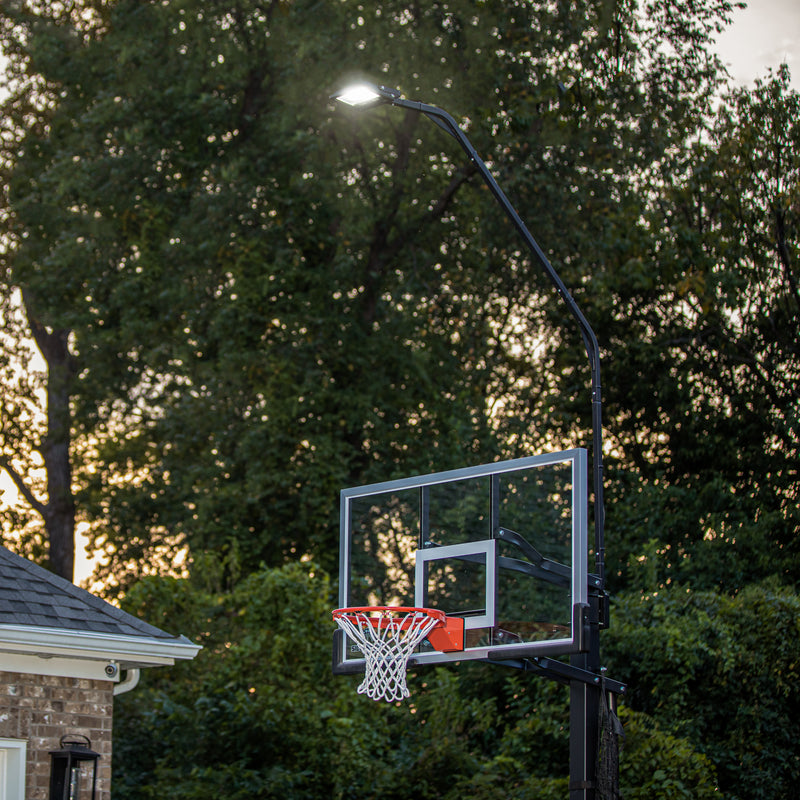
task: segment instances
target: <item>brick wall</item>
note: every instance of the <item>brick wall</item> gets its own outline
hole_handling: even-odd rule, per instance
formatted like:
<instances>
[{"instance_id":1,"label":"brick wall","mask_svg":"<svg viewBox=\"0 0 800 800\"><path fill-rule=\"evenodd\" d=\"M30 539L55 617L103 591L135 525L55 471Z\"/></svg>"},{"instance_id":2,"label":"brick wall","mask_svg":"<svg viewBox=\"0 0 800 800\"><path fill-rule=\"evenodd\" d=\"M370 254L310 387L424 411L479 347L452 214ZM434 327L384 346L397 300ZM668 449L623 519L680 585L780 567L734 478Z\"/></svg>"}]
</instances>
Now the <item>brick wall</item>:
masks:
<instances>
[{"instance_id":1,"label":"brick wall","mask_svg":"<svg viewBox=\"0 0 800 800\"><path fill-rule=\"evenodd\" d=\"M98 765L97 800L110 800L112 738L113 683L109 681L26 674L0 671L0 738L27 739L26 783L25 800L48 800L49 790L50 760L49 751L59 749L59 739L66 734L82 734L91 740L92 749L101 755Z\"/></svg>"}]
</instances>

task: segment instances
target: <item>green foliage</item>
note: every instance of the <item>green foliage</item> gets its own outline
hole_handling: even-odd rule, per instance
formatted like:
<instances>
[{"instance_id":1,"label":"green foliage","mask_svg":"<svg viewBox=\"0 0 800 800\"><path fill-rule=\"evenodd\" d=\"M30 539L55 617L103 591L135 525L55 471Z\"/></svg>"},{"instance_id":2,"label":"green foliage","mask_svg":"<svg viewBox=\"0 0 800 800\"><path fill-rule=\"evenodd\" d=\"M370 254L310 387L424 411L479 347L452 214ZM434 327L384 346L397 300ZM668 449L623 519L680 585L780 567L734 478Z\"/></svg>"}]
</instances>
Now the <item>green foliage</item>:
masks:
<instances>
[{"instance_id":1,"label":"green foliage","mask_svg":"<svg viewBox=\"0 0 800 800\"><path fill-rule=\"evenodd\" d=\"M485 309L496 301L497 280L483 258L464 254L458 270L435 265L441 250L461 236L441 224L453 203L450 160L436 136L421 139L413 116L398 128L378 116L370 130L388 146L366 153L352 118L332 117L326 97L341 47L358 53L364 19L353 4L237 4L118 2L110 10L109 28L76 50L53 46L63 34L61 20L38 19L30 40L31 65L59 84L60 102L46 135L30 134L11 181L11 202L18 224L28 232L15 243L14 280L33 287L48 320L72 329L82 371L73 391L79 412L76 434L85 444L79 503L93 524L95 541L111 556L107 577L136 576L145 560L164 569L184 543L197 553L239 540L248 569L310 552L333 565L336 492L343 486L405 471L457 465L466 449L477 460L495 455L486 412L487 384L496 355ZM453 17L435 5L411 20L385 6L369 18L373 42L389 36L402 40L442 35L461 51L469 37L483 35L476 21L456 36ZM396 159L409 151L443 165L423 179L401 168ZM457 97L469 92L483 71L464 72ZM444 54L436 71L445 85L450 56Z\"/></svg>"},{"instance_id":2,"label":"green foliage","mask_svg":"<svg viewBox=\"0 0 800 800\"><path fill-rule=\"evenodd\" d=\"M624 791L623 796L632 800L695 800L699 798L717 798L721 796L716 784L714 766L709 758L699 753L687 740L678 738L666 732L647 715L623 709L620 716L625 728L625 743L620 762L620 781Z\"/></svg>"},{"instance_id":3,"label":"green foliage","mask_svg":"<svg viewBox=\"0 0 800 800\"><path fill-rule=\"evenodd\" d=\"M735 90L726 96L702 140L687 148L674 172L661 175L666 189L646 215L645 227L657 235L649 285L633 284L625 274L611 288L619 299L598 312L614 357L608 361L606 409L615 421L613 434L626 454L609 470L612 504L608 524L622 534L616 561L641 558L650 539L658 543L666 570L658 578L690 582L693 588L732 588L773 575L794 586L798 578L798 464L800 460L800 408L796 388L800 379L798 261L800 242L797 189L800 172L800 129L797 124L800 96L790 88L788 71L784 68L751 91ZM617 586L628 586L629 569L622 567Z\"/></svg>"},{"instance_id":4,"label":"green foliage","mask_svg":"<svg viewBox=\"0 0 800 800\"><path fill-rule=\"evenodd\" d=\"M334 678L329 669L332 600L327 577L309 563L253 572L230 591L218 592L219 563L210 560L190 579L149 578L138 583L126 598L126 609L164 627L178 627L205 647L194 662L147 672L138 691L119 698L115 714L115 798L153 797L208 798L219 796L270 798L394 798L398 800L473 797L479 800L560 798L565 793L568 758L568 701L566 688L527 674L475 664L415 672L408 677L413 696L405 703L379 704L355 693L360 677ZM697 744L669 733L645 713L625 710L626 735L621 774L626 797L651 798L711 797L714 793L714 769Z\"/></svg>"},{"instance_id":5,"label":"green foliage","mask_svg":"<svg viewBox=\"0 0 800 800\"><path fill-rule=\"evenodd\" d=\"M122 0L74 18L58 6L51 14L25 6L16 16L15 64L43 77L53 100L47 124L9 138L9 267L16 282L31 287L45 321L71 330L80 369L73 388L77 500L94 545L108 556L102 575L109 584L175 568L179 552L197 555L239 542L244 571L311 553L324 566L334 566L337 491L345 486L587 440L588 379L578 337L564 322L564 308L520 250L514 233L475 181L455 144L413 113L332 114L326 100L346 52L353 70L444 105L463 123L546 248L608 347L637 341L641 331L623 325L618 311L652 293L656 282L640 258L658 247L659 230L646 224L649 210L680 170L686 146L720 77L705 47L732 5L706 1L678 11L654 2L643 17L634 2L548 5L489 2L456 4L251 3L141 2ZM611 377L614 429L624 428L628 388ZM616 430L625 465L641 466L641 446ZM623 358L620 374L641 375Z\"/></svg>"},{"instance_id":6,"label":"green foliage","mask_svg":"<svg viewBox=\"0 0 800 800\"><path fill-rule=\"evenodd\" d=\"M722 793L729 798L791 797L800 766L792 724L800 709L797 677L800 666L800 600L794 592L771 584L753 584L733 596L708 591L699 593L677 585L648 595L633 595L617 602L613 626L604 639L610 672L631 687L625 703L655 719L659 726L686 740L714 764Z\"/></svg>"},{"instance_id":7,"label":"green foliage","mask_svg":"<svg viewBox=\"0 0 800 800\"><path fill-rule=\"evenodd\" d=\"M156 797L167 793L180 797L212 797L221 792L234 797L319 797L325 794L318 781L330 779L326 752L335 751L341 735L354 735L341 706L342 684L336 686L325 659L319 659L320 650L330 643L329 598L328 582L311 567L296 565L253 573L232 592L220 595L186 581L162 578L142 581L125 601L131 611L146 609L150 619L160 622L163 615L182 628L205 647L194 663L154 674L141 693L121 704L116 741L122 743L124 768L115 782L115 796ZM326 746L308 747L312 740Z\"/></svg>"}]
</instances>

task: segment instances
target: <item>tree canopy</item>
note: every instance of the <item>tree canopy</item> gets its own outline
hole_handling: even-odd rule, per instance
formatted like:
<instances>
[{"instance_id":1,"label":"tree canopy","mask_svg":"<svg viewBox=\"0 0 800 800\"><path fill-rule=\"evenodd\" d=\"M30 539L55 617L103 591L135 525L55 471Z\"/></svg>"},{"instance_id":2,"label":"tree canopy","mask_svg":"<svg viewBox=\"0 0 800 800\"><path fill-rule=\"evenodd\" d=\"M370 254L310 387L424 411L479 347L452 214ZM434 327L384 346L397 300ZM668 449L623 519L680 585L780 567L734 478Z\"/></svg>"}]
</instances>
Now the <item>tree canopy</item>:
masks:
<instances>
[{"instance_id":1,"label":"tree canopy","mask_svg":"<svg viewBox=\"0 0 800 800\"><path fill-rule=\"evenodd\" d=\"M344 485L493 458L500 452L584 442L589 408L584 362L559 305L451 143L415 115L334 116L327 102L341 51L350 54L349 69L400 81L405 92L439 101L462 120L553 257L581 305L602 322L604 352L612 341L595 304L615 308L614 282L658 243L641 219L682 167L673 153L702 128L702 108L720 80L706 45L730 6L721 2L675 17L656 4L643 19L632 4L600 3L588 7L497 4L361 7L310 3L224 4L121 2L88 7L79 24L59 13L10 15L26 42L23 54L57 99L45 128L29 131L9 182L14 231L23 232L8 253L15 281L26 287L46 325L70 335L77 369L71 392L75 410L73 455L81 514L109 561L103 576L137 575L144 563L168 570L175 553L243 544L253 567L308 552L331 565L336 490ZM641 470L642 451L627 441L623 461ZM424 71L406 62L415 49L431 57ZM673 265L678 280L691 268Z\"/></svg>"}]
</instances>

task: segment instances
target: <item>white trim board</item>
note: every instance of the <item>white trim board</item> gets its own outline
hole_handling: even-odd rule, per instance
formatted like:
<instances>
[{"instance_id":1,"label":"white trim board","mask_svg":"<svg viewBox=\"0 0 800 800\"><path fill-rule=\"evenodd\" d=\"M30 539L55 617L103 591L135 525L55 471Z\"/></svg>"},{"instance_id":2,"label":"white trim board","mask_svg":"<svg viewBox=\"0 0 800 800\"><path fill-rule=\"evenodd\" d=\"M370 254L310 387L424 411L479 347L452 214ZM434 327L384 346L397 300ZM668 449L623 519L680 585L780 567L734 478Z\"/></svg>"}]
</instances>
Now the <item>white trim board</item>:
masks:
<instances>
[{"instance_id":1,"label":"white trim board","mask_svg":"<svg viewBox=\"0 0 800 800\"><path fill-rule=\"evenodd\" d=\"M29 655L46 658L78 659L103 662L116 661L123 668L171 665L177 660L192 660L202 648L183 637L163 639L115 634L108 634L29 626L0 625L0 660L9 655Z\"/></svg>"}]
</instances>

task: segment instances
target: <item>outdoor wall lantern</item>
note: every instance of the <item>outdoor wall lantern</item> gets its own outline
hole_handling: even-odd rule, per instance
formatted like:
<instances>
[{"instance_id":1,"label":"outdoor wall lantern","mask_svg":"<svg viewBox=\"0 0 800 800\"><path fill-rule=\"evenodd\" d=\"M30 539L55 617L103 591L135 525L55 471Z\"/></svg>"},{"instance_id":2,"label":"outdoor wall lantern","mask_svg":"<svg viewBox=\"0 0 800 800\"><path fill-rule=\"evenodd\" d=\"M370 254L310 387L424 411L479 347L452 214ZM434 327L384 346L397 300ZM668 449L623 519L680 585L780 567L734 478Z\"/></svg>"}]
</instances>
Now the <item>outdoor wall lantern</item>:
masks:
<instances>
[{"instance_id":1,"label":"outdoor wall lantern","mask_svg":"<svg viewBox=\"0 0 800 800\"><path fill-rule=\"evenodd\" d=\"M88 737L78 734L67 734L60 739L59 750L51 751L50 800L95 800L97 769L97 762L101 755L91 749L91 743Z\"/></svg>"}]
</instances>

